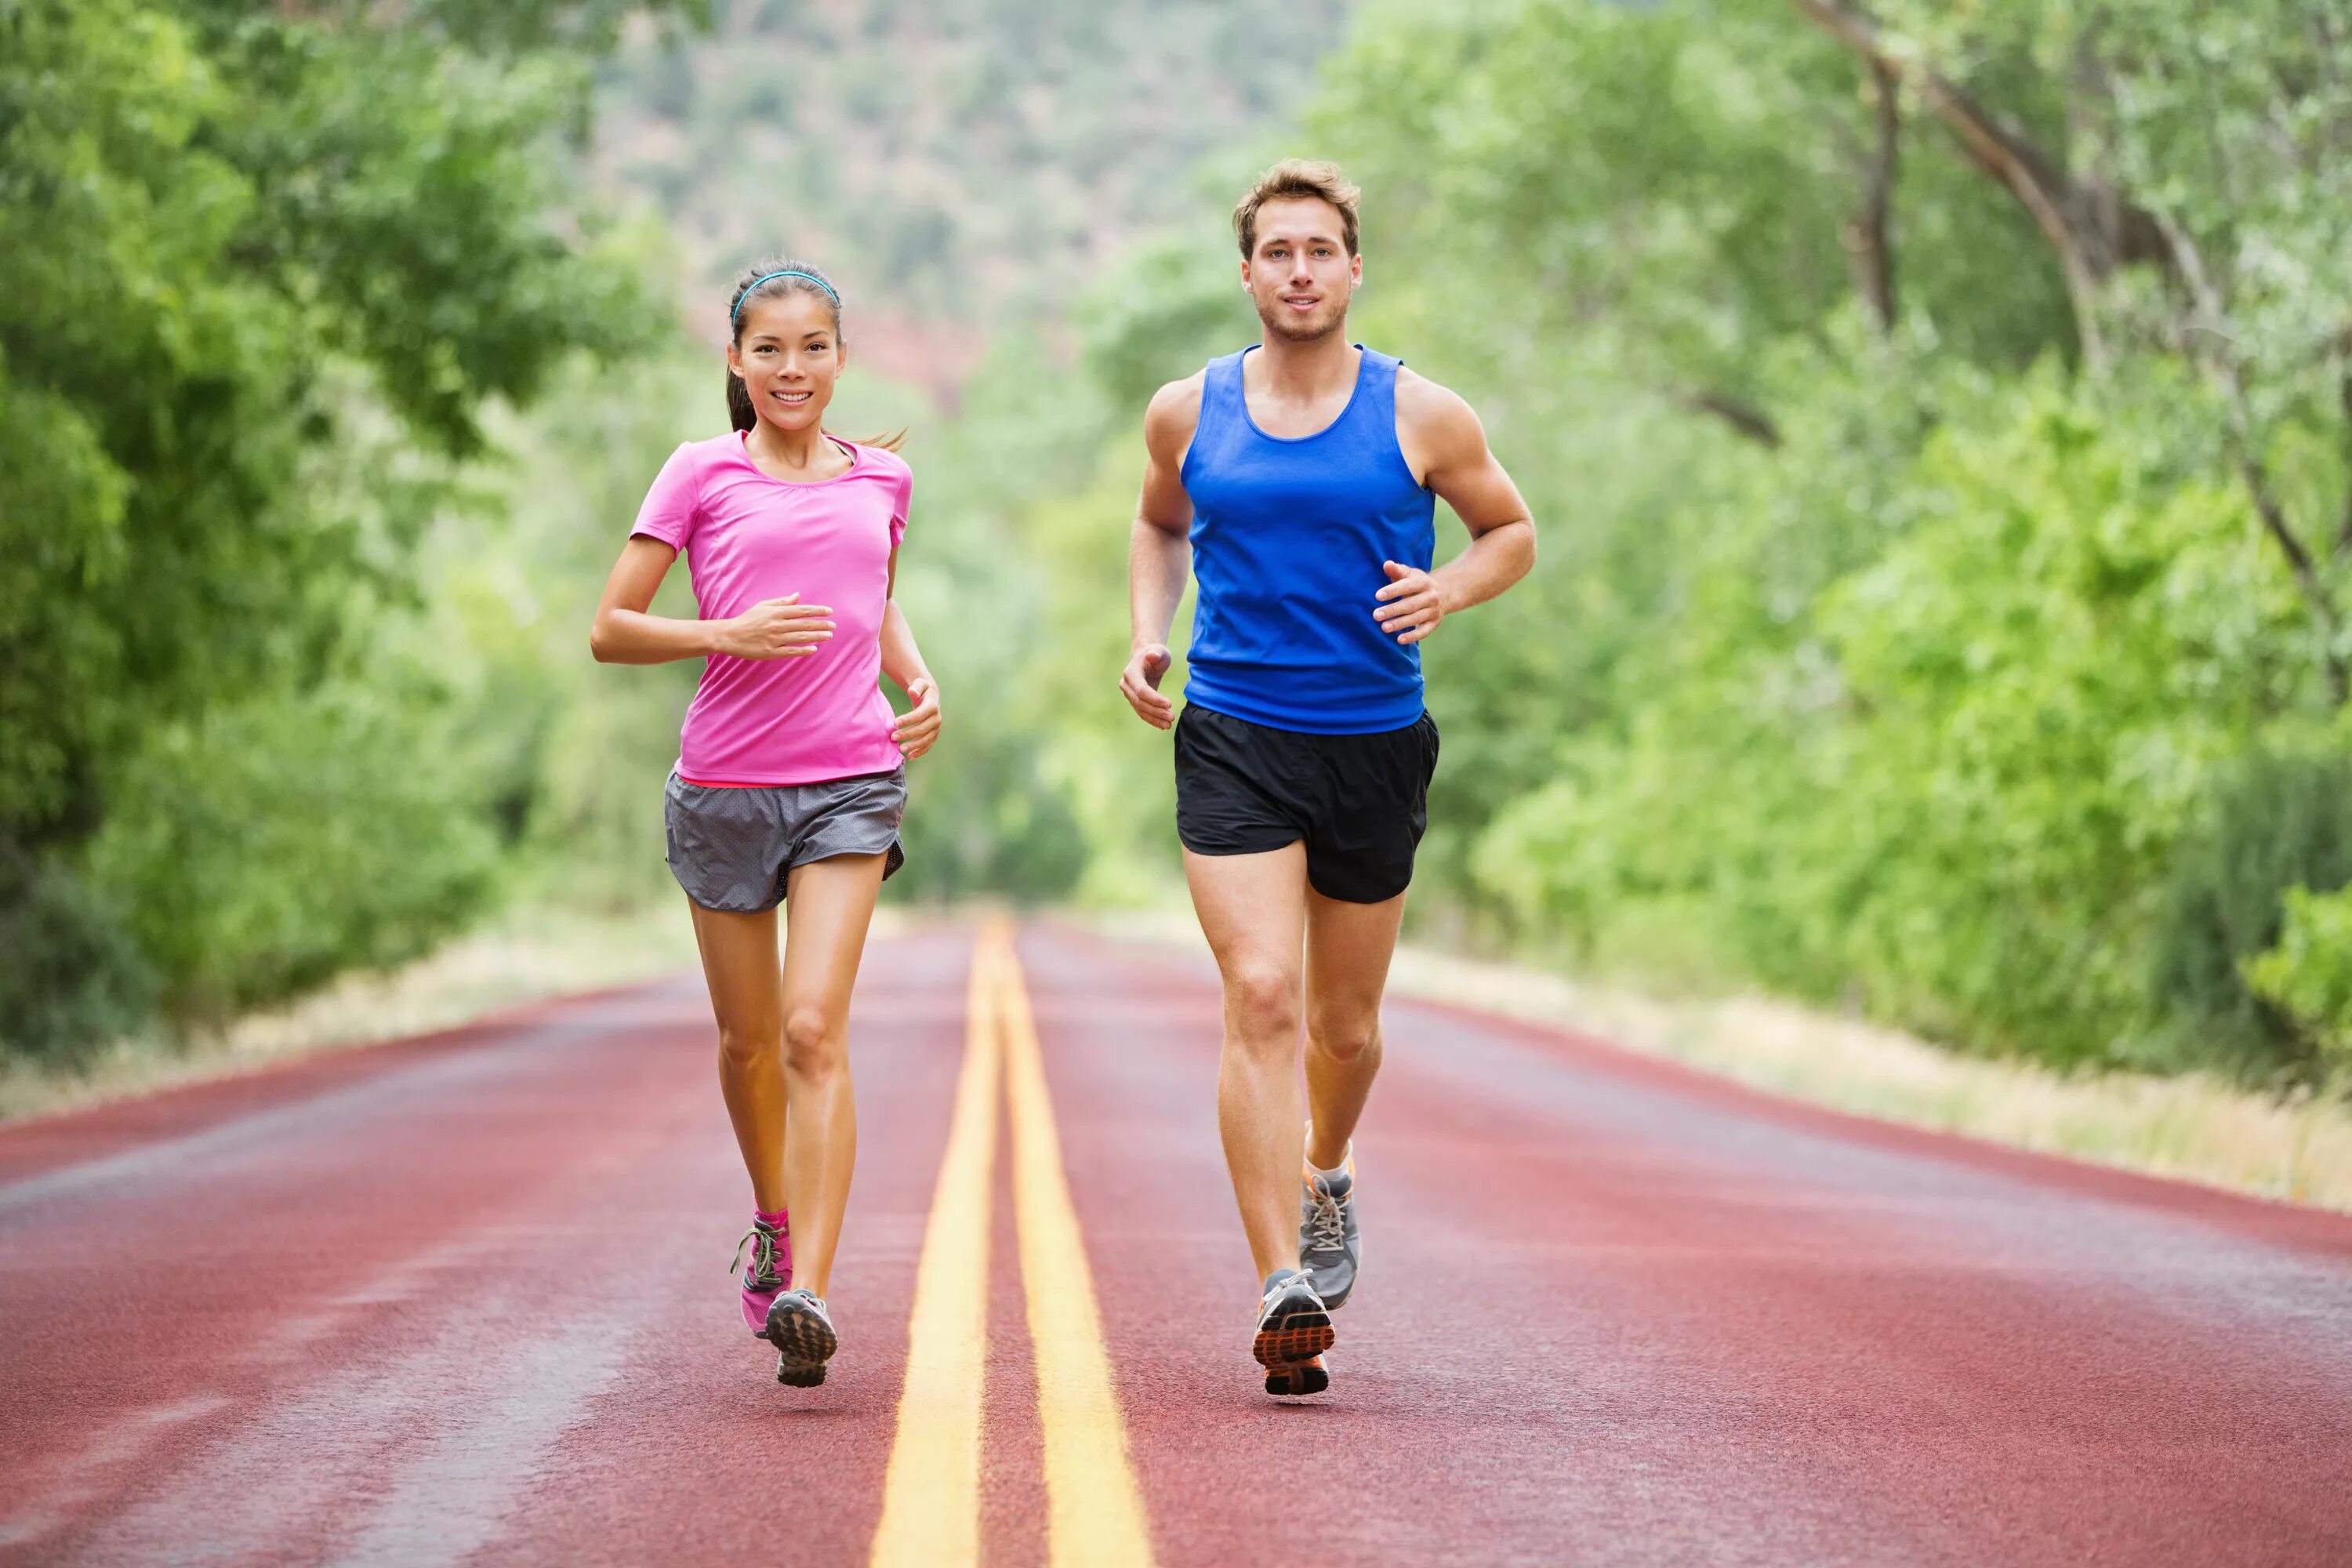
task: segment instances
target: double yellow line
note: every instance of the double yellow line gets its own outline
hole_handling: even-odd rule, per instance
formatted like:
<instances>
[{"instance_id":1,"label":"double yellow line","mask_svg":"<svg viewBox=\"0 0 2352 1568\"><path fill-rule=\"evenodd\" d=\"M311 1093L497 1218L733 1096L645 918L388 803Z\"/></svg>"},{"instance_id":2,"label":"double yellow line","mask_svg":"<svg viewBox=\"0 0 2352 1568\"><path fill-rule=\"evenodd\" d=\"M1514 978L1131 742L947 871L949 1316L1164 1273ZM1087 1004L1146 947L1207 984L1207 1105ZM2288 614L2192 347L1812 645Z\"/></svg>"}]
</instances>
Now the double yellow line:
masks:
<instances>
[{"instance_id":1,"label":"double yellow line","mask_svg":"<svg viewBox=\"0 0 2352 1568\"><path fill-rule=\"evenodd\" d=\"M875 1568L952 1568L979 1562L979 1468L986 1350L987 1288L1000 1087L1009 1106L1015 1216L1042 1431L1050 1563L1090 1568L1150 1568L1149 1526L1130 1463L1083 1241L1067 1182L1029 1001L1007 923L985 926L976 944L968 995L967 1042L948 1140L923 1245L911 1316L907 1373L871 1562Z\"/></svg>"}]
</instances>

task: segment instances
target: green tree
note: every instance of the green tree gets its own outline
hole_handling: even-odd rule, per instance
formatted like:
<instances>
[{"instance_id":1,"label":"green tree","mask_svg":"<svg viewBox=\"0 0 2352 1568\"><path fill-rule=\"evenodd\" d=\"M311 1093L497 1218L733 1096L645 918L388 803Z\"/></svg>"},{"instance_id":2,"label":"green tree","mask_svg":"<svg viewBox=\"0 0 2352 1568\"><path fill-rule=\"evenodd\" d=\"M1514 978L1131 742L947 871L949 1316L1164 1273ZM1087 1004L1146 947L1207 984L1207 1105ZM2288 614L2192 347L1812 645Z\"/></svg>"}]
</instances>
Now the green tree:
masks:
<instances>
[{"instance_id":1,"label":"green tree","mask_svg":"<svg viewBox=\"0 0 2352 1568\"><path fill-rule=\"evenodd\" d=\"M1793 9L1915 96L1950 132L1970 163L2016 201L2061 267L2094 370L2109 372L2136 349L2180 354L2205 373L2210 401L2205 439L2245 487L2258 522L2306 605L2312 654L2336 708L2352 703L2352 176L2342 153L2352 135L2352 24L2326 0L2260 0L2218 11L2169 0L2006 0L1962 8L1896 0L1873 9L1838 0L1788 0ZM2038 108L1969 79L1987 58L2022 58L2042 84Z\"/></svg>"},{"instance_id":2,"label":"green tree","mask_svg":"<svg viewBox=\"0 0 2352 1568\"><path fill-rule=\"evenodd\" d=\"M2185 1005L2147 986L2171 884L2239 757L2268 743L2342 752L2342 616L2352 501L2343 324L2352 314L2339 147L2352 121L2346 28L2321 5L2280 0L2220 20L2176 0L1858 7L1831 0L1716 0L1665 8L1526 4L1459 18L1391 16L1362 29L1308 119L1317 141L1367 186L1365 332L1470 394L1535 506L1546 548L1536 579L1431 650L1433 706L1451 722L1424 897L1547 946L1568 941L1603 959L1843 999L1965 1044L2084 1061L2133 1054ZM2195 959L2245 995L2239 961L2277 938L2281 882L2267 883L2243 945ZM2271 842L2286 825L2247 822L2249 842Z\"/></svg>"},{"instance_id":3,"label":"green tree","mask_svg":"<svg viewBox=\"0 0 2352 1568\"><path fill-rule=\"evenodd\" d=\"M582 122L588 78L573 47L610 35L612 5L425 5L404 26L358 5L294 9L106 0L0 3L0 925L22 931L114 808L118 788L146 746L223 705L323 679L367 651L374 616L404 595L404 560L424 521L447 494L452 464L479 452L484 404L532 397L574 353L619 352L643 341L649 315L632 270L598 256L594 238L563 234L562 139ZM16 1001L0 1038L42 1033Z\"/></svg>"}]
</instances>

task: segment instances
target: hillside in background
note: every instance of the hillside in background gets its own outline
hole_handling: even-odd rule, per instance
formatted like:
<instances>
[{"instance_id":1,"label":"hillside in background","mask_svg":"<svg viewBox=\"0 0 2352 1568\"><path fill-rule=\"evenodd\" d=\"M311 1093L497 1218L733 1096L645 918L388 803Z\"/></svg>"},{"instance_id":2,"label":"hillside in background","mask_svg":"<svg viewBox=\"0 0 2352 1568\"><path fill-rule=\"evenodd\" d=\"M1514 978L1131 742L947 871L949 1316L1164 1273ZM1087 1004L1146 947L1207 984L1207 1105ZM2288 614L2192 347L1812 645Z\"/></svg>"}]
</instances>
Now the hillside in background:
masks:
<instances>
[{"instance_id":1,"label":"hillside in background","mask_svg":"<svg viewBox=\"0 0 2352 1568\"><path fill-rule=\"evenodd\" d=\"M866 363L887 378L920 384L949 403L992 339L1011 323L1055 316L1125 245L1163 221L1205 153L1248 141L1305 106L1320 53L1343 42L1351 0L1302 0L1274 19L1238 0L1181 4L1051 0L851 0L827 5L721 0L707 32L644 25L604 72L590 172L602 195L656 209L680 258L688 321L709 321L712 296L739 265L778 248L818 260L861 307L853 329Z\"/></svg>"}]
</instances>

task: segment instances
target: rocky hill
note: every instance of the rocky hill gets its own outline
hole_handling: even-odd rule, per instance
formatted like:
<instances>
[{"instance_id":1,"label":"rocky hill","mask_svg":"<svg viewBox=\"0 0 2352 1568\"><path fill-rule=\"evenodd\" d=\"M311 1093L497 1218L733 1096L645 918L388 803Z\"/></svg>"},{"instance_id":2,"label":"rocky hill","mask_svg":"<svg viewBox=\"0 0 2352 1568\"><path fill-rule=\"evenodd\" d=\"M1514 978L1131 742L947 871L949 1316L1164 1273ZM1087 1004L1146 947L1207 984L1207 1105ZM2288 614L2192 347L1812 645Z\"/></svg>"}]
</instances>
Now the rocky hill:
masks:
<instances>
[{"instance_id":1,"label":"rocky hill","mask_svg":"<svg viewBox=\"0 0 2352 1568\"><path fill-rule=\"evenodd\" d=\"M719 0L709 31L639 30L606 71L590 171L606 192L656 205L685 258L688 320L705 320L733 268L764 252L783 248L821 261L859 306L856 330L867 363L950 396L992 333L1008 323L1054 316L1127 241L1172 217L1213 215L1215 203L1192 184L1205 155L1252 145L1305 100L1319 58L1343 37L1352 0L1301 0L1277 13L1234 0L1156 5L1145 0Z\"/></svg>"}]
</instances>

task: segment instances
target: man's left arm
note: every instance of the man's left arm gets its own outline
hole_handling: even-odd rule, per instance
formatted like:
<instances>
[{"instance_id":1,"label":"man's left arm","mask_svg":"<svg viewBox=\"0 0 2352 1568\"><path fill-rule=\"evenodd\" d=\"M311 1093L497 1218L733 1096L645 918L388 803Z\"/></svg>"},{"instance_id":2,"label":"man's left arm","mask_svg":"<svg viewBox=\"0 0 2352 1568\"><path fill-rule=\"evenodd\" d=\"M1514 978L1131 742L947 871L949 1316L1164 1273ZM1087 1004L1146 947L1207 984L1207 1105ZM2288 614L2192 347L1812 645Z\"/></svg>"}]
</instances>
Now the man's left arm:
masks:
<instances>
[{"instance_id":1,"label":"man's left arm","mask_svg":"<svg viewBox=\"0 0 2352 1568\"><path fill-rule=\"evenodd\" d=\"M1535 527L1528 509L1509 476L1489 449L1477 416L1460 396L1427 379L1401 371L1397 388L1399 437L1405 457L1423 483L1456 512L1472 536L1470 547L1432 573L1394 562L1383 563L1391 582L1377 594L1376 619L1402 645L1415 644L1433 632L1445 616L1494 598L1527 574L1536 559Z\"/></svg>"}]
</instances>

